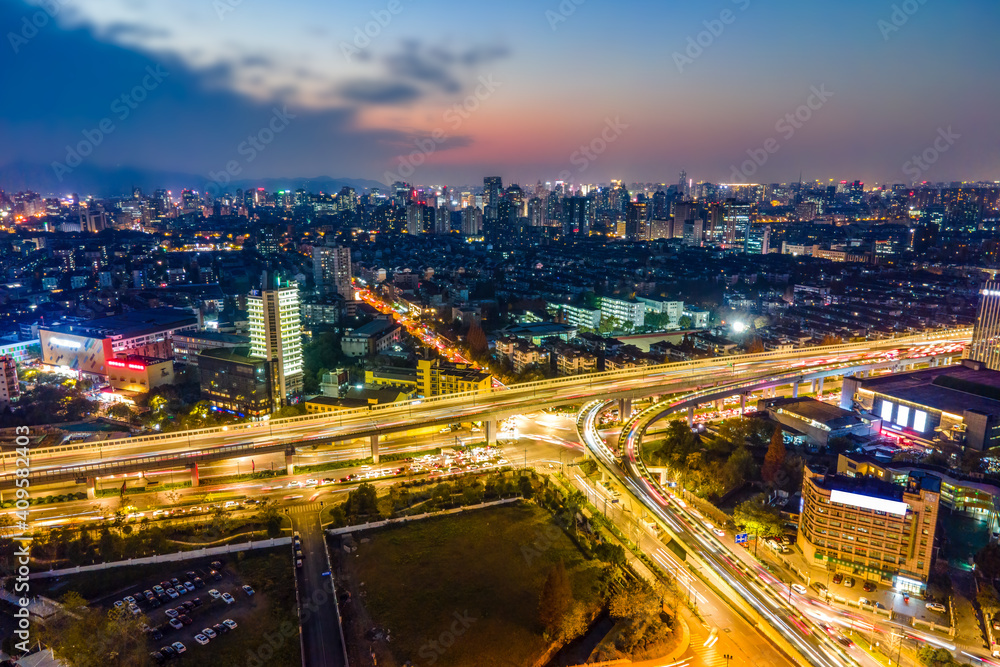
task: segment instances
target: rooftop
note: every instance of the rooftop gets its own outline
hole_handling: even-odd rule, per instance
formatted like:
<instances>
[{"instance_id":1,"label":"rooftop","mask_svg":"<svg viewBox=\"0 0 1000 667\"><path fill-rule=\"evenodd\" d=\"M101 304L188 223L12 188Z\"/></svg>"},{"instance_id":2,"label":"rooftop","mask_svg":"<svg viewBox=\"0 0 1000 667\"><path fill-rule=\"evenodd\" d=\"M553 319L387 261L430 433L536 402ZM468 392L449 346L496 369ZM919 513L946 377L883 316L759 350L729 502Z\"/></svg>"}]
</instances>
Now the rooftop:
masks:
<instances>
[{"instance_id":1,"label":"rooftop","mask_svg":"<svg viewBox=\"0 0 1000 667\"><path fill-rule=\"evenodd\" d=\"M124 338L132 338L143 335L176 329L197 324L197 318L190 311L172 308L154 308L75 323L56 323L40 326L44 330L97 338L119 337Z\"/></svg>"},{"instance_id":2,"label":"rooftop","mask_svg":"<svg viewBox=\"0 0 1000 667\"><path fill-rule=\"evenodd\" d=\"M231 348L218 348L206 350L199 353L200 358L204 357L237 363L250 364L258 364L266 361L265 359L257 357L251 357L249 345Z\"/></svg>"},{"instance_id":3,"label":"rooftop","mask_svg":"<svg viewBox=\"0 0 1000 667\"><path fill-rule=\"evenodd\" d=\"M767 408L781 408L784 412L836 428L859 422L859 417L852 412L813 398L778 398L763 401Z\"/></svg>"},{"instance_id":4,"label":"rooftop","mask_svg":"<svg viewBox=\"0 0 1000 667\"><path fill-rule=\"evenodd\" d=\"M877 393L941 411L959 415L971 411L987 414L1000 414L1000 372L961 365L934 368L863 380L860 387Z\"/></svg>"}]
</instances>

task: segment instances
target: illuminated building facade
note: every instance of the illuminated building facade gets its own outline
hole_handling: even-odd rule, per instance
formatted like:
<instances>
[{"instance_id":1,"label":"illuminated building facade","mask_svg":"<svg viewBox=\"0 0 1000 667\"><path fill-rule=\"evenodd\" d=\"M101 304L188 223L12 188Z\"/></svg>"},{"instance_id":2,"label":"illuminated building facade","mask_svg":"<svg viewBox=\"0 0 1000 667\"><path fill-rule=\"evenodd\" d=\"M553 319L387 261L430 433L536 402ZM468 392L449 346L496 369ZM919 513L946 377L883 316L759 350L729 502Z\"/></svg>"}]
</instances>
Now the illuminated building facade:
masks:
<instances>
[{"instance_id":1,"label":"illuminated building facade","mask_svg":"<svg viewBox=\"0 0 1000 667\"><path fill-rule=\"evenodd\" d=\"M264 282L271 287L250 294L247 301L250 336L250 356L277 362L276 385L282 400L287 402L302 392L303 367L299 296L297 283L269 279Z\"/></svg>"}]
</instances>

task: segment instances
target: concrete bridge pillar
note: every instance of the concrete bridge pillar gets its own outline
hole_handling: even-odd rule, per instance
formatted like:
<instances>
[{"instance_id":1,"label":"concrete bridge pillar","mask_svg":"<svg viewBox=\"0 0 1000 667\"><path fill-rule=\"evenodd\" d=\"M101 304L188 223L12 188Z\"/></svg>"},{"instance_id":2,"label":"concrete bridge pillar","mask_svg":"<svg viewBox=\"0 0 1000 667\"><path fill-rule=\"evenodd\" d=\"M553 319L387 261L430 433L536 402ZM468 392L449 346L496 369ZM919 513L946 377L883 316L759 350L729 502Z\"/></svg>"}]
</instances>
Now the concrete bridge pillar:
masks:
<instances>
[{"instance_id":1,"label":"concrete bridge pillar","mask_svg":"<svg viewBox=\"0 0 1000 667\"><path fill-rule=\"evenodd\" d=\"M661 486L661 487L666 485L667 481L666 472L665 470L661 470L659 474L659 482Z\"/></svg>"},{"instance_id":2,"label":"concrete bridge pillar","mask_svg":"<svg viewBox=\"0 0 1000 667\"><path fill-rule=\"evenodd\" d=\"M373 460L373 463L378 464L380 459L379 446L379 438L378 433L374 435L370 436L370 446L371 456Z\"/></svg>"},{"instance_id":3,"label":"concrete bridge pillar","mask_svg":"<svg viewBox=\"0 0 1000 667\"><path fill-rule=\"evenodd\" d=\"M792 397L794 398L798 398L799 394L799 383L797 380L792 383Z\"/></svg>"},{"instance_id":4,"label":"concrete bridge pillar","mask_svg":"<svg viewBox=\"0 0 1000 667\"><path fill-rule=\"evenodd\" d=\"M89 477L86 479L87 489L87 498L90 500L96 499L97 481L97 477Z\"/></svg>"},{"instance_id":5,"label":"concrete bridge pillar","mask_svg":"<svg viewBox=\"0 0 1000 667\"><path fill-rule=\"evenodd\" d=\"M724 408L724 403L722 399L716 399L715 402L715 410L716 412L721 414Z\"/></svg>"},{"instance_id":6,"label":"concrete bridge pillar","mask_svg":"<svg viewBox=\"0 0 1000 667\"><path fill-rule=\"evenodd\" d=\"M810 393L811 393L815 394L816 392L817 383L815 379L814 379L810 381Z\"/></svg>"},{"instance_id":7,"label":"concrete bridge pillar","mask_svg":"<svg viewBox=\"0 0 1000 667\"><path fill-rule=\"evenodd\" d=\"M623 424L628 421L632 414L632 398L621 398L619 401L619 411L620 419Z\"/></svg>"},{"instance_id":8,"label":"concrete bridge pillar","mask_svg":"<svg viewBox=\"0 0 1000 667\"><path fill-rule=\"evenodd\" d=\"M689 428L693 428L694 424L694 406L689 406L687 410L687 421Z\"/></svg>"},{"instance_id":9,"label":"concrete bridge pillar","mask_svg":"<svg viewBox=\"0 0 1000 667\"><path fill-rule=\"evenodd\" d=\"M817 394L821 395L823 391L824 385L824 379L826 378L819 378L817 382Z\"/></svg>"},{"instance_id":10,"label":"concrete bridge pillar","mask_svg":"<svg viewBox=\"0 0 1000 667\"><path fill-rule=\"evenodd\" d=\"M739 396L740 404L740 414L743 415L746 410L746 394L741 393Z\"/></svg>"},{"instance_id":11,"label":"concrete bridge pillar","mask_svg":"<svg viewBox=\"0 0 1000 667\"><path fill-rule=\"evenodd\" d=\"M197 487L200 485L199 472L198 464L196 463L190 464L191 484L192 487Z\"/></svg>"},{"instance_id":12,"label":"concrete bridge pillar","mask_svg":"<svg viewBox=\"0 0 1000 667\"><path fill-rule=\"evenodd\" d=\"M496 418L490 418L483 421L487 445L491 446L496 444L497 436L497 422Z\"/></svg>"},{"instance_id":13,"label":"concrete bridge pillar","mask_svg":"<svg viewBox=\"0 0 1000 667\"><path fill-rule=\"evenodd\" d=\"M288 475L294 475L294 465L295 447L288 447L285 451L285 459L286 471Z\"/></svg>"}]
</instances>

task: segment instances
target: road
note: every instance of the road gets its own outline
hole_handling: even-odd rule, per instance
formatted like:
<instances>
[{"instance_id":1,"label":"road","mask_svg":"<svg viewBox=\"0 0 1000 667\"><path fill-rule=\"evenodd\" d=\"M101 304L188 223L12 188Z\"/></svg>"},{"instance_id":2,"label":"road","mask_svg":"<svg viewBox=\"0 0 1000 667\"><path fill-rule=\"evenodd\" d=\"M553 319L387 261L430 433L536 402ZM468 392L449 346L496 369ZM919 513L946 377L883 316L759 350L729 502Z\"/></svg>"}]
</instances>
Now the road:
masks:
<instances>
[{"instance_id":1,"label":"road","mask_svg":"<svg viewBox=\"0 0 1000 667\"><path fill-rule=\"evenodd\" d=\"M301 538L302 568L297 569L303 654L303 664L312 667L346 667L346 652L341 637L339 616L334 598L324 535L320 520L319 504L296 505L288 510L293 530L298 532ZM329 595L321 595L319 591L324 591Z\"/></svg>"},{"instance_id":2,"label":"road","mask_svg":"<svg viewBox=\"0 0 1000 667\"><path fill-rule=\"evenodd\" d=\"M765 378L781 374L809 374L828 367L832 372L880 355L889 355L934 341L938 345L969 340L971 330L881 341L710 359L531 382L486 392L446 395L323 415L312 415L193 431L127 438L111 441L31 450L32 486L44 481L44 475L65 473L66 466L105 465L138 456L175 457L180 465L194 451L208 451L225 446L241 446L239 456L247 457L282 450L289 445L320 446L361 437L404 431L420 426L473 421L523 413L527 404L533 409L617 395L630 397L683 391L741 379ZM1 457L5 469L0 475L0 486L13 484L16 453L6 451Z\"/></svg>"}]
</instances>

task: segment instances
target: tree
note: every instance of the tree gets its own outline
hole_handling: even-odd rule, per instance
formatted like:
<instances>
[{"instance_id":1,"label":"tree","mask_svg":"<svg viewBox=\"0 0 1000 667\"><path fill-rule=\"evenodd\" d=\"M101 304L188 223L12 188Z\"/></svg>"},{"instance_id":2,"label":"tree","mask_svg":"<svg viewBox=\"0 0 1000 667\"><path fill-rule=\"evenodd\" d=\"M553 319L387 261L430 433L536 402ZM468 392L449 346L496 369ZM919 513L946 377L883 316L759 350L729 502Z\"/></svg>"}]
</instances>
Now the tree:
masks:
<instances>
[{"instance_id":1,"label":"tree","mask_svg":"<svg viewBox=\"0 0 1000 667\"><path fill-rule=\"evenodd\" d=\"M265 499L258 505L257 518L266 528L268 537L278 537L281 533L282 516L275 499Z\"/></svg>"},{"instance_id":2,"label":"tree","mask_svg":"<svg viewBox=\"0 0 1000 667\"><path fill-rule=\"evenodd\" d=\"M746 447L742 446L732 452L724 467L724 474L727 484L730 488L741 486L749 480L756 478L759 471L758 467L749 451Z\"/></svg>"},{"instance_id":3,"label":"tree","mask_svg":"<svg viewBox=\"0 0 1000 667\"><path fill-rule=\"evenodd\" d=\"M345 503L345 511L348 516L363 516L378 513L377 492L374 486L369 483L363 483L355 490L350 492Z\"/></svg>"},{"instance_id":4,"label":"tree","mask_svg":"<svg viewBox=\"0 0 1000 667\"><path fill-rule=\"evenodd\" d=\"M984 582L981 586L976 598L977 603L983 609L984 613L994 611L1000 608L1000 601L995 588L992 583Z\"/></svg>"},{"instance_id":5,"label":"tree","mask_svg":"<svg viewBox=\"0 0 1000 667\"><path fill-rule=\"evenodd\" d=\"M123 421L130 422L135 415L129 405L123 402L117 402L108 408L107 412L109 416Z\"/></svg>"},{"instance_id":6,"label":"tree","mask_svg":"<svg viewBox=\"0 0 1000 667\"><path fill-rule=\"evenodd\" d=\"M467 333L466 340L471 355L475 358L482 357L488 350L488 344L484 333L478 322L474 322Z\"/></svg>"},{"instance_id":7,"label":"tree","mask_svg":"<svg viewBox=\"0 0 1000 667\"><path fill-rule=\"evenodd\" d=\"M539 619L548 634L552 635L560 626L573 603L572 589L565 568L564 563L561 561L550 570L544 583L539 602Z\"/></svg>"},{"instance_id":8,"label":"tree","mask_svg":"<svg viewBox=\"0 0 1000 667\"><path fill-rule=\"evenodd\" d=\"M687 315L682 315L679 320L679 325L681 329L691 329L693 325L693 321L691 317Z\"/></svg>"},{"instance_id":9,"label":"tree","mask_svg":"<svg viewBox=\"0 0 1000 667\"><path fill-rule=\"evenodd\" d=\"M68 595L63 599L74 607L72 615L64 614L42 626L42 639L63 663L72 667L89 667L96 665L111 667L139 667L149 664L148 646L141 626L148 622L144 615L134 616L125 608L113 609L107 612L82 606L83 599L78 595Z\"/></svg>"},{"instance_id":10,"label":"tree","mask_svg":"<svg viewBox=\"0 0 1000 667\"><path fill-rule=\"evenodd\" d=\"M760 337L754 336L744 344L745 353L750 354L757 354L765 351L764 345Z\"/></svg>"},{"instance_id":11,"label":"tree","mask_svg":"<svg viewBox=\"0 0 1000 667\"><path fill-rule=\"evenodd\" d=\"M750 499L741 503L734 508L733 521L746 532L759 537L773 537L780 536L783 532L783 522L779 510L761 502L761 496L756 498Z\"/></svg>"},{"instance_id":12,"label":"tree","mask_svg":"<svg viewBox=\"0 0 1000 667\"><path fill-rule=\"evenodd\" d=\"M781 428L776 428L772 436L764 461L761 472L762 479L769 484L773 484L777 477L785 462L786 456L786 450L784 444L783 432Z\"/></svg>"},{"instance_id":13,"label":"tree","mask_svg":"<svg viewBox=\"0 0 1000 667\"><path fill-rule=\"evenodd\" d=\"M988 581L992 581L1000 576L1000 544L996 543L992 543L985 546L975 555L974 560L977 568Z\"/></svg>"}]
</instances>

